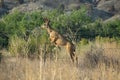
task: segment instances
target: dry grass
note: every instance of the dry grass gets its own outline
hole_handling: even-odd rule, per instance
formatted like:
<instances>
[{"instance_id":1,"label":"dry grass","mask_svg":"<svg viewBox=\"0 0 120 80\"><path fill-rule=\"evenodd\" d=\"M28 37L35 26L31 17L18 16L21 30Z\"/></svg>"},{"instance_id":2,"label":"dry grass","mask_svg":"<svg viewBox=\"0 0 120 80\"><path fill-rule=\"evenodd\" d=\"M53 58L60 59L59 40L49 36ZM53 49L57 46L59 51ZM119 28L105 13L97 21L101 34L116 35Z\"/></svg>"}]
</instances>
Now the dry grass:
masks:
<instances>
[{"instance_id":1,"label":"dry grass","mask_svg":"<svg viewBox=\"0 0 120 80\"><path fill-rule=\"evenodd\" d=\"M56 58L53 60L47 59L45 63L44 62L43 58L35 59L30 60L29 58L25 57L26 58L20 57L3 57L0 64L0 80L120 80L120 51L118 46L116 46L116 43L107 43L101 44L97 42L97 45L95 42L93 46L91 46L83 47L86 49L82 50L84 48L78 47L77 49L77 53L79 57L79 65L77 66L73 64L70 60L71 59L65 59L66 57L63 59ZM61 53L64 53L64 51L62 52L61 50Z\"/></svg>"}]
</instances>

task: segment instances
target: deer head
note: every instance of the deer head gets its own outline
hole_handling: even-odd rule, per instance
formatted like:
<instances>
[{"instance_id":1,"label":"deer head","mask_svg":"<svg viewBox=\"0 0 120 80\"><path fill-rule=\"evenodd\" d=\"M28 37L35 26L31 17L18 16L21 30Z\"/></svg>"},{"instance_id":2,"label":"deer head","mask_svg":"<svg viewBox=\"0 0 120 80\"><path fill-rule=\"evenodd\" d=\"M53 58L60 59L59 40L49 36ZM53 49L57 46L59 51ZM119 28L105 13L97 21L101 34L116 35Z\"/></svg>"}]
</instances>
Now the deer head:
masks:
<instances>
[{"instance_id":1,"label":"deer head","mask_svg":"<svg viewBox=\"0 0 120 80\"><path fill-rule=\"evenodd\" d=\"M48 28L49 26L49 22L51 21L46 18L42 19L44 20L44 22L41 26L41 28Z\"/></svg>"}]
</instances>

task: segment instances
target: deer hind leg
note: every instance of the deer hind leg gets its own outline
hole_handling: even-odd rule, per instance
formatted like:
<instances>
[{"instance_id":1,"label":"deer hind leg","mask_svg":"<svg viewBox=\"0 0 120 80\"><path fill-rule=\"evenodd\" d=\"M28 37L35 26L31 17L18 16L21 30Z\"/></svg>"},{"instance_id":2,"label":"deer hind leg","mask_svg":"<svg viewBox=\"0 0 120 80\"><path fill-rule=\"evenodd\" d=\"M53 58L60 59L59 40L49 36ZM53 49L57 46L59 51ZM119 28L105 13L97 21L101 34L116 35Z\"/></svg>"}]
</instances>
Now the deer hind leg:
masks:
<instances>
[{"instance_id":1,"label":"deer hind leg","mask_svg":"<svg viewBox=\"0 0 120 80\"><path fill-rule=\"evenodd\" d=\"M68 48L67 46L67 51L70 55L72 62L76 63L77 65L78 63L78 59L75 53L75 48L73 46L69 46Z\"/></svg>"},{"instance_id":2,"label":"deer hind leg","mask_svg":"<svg viewBox=\"0 0 120 80\"><path fill-rule=\"evenodd\" d=\"M73 62L77 63L78 65L78 59L75 53L75 51L72 47L70 54L73 60ZM73 49L73 50L72 51L72 49Z\"/></svg>"},{"instance_id":3,"label":"deer hind leg","mask_svg":"<svg viewBox=\"0 0 120 80\"><path fill-rule=\"evenodd\" d=\"M78 65L78 58L75 53L76 52L71 51L70 55L73 62L74 63L77 65Z\"/></svg>"},{"instance_id":4,"label":"deer hind leg","mask_svg":"<svg viewBox=\"0 0 120 80\"><path fill-rule=\"evenodd\" d=\"M70 56L73 62L76 61L74 59L74 55L71 51L70 54Z\"/></svg>"},{"instance_id":5,"label":"deer hind leg","mask_svg":"<svg viewBox=\"0 0 120 80\"><path fill-rule=\"evenodd\" d=\"M75 56L74 52L72 48L72 46L67 45L66 50L67 48L67 51L69 54L72 61L73 63L74 61L74 56Z\"/></svg>"}]
</instances>

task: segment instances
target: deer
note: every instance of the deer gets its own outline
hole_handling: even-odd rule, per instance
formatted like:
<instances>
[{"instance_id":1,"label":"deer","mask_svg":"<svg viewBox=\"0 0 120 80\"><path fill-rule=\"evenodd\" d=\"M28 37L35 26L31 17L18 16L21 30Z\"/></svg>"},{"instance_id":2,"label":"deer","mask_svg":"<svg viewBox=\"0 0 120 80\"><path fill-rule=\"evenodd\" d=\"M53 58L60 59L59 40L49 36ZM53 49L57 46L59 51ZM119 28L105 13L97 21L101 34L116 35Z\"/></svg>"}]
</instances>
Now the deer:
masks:
<instances>
[{"instance_id":1,"label":"deer","mask_svg":"<svg viewBox=\"0 0 120 80\"><path fill-rule=\"evenodd\" d=\"M65 48L67 52L67 54L68 52L73 63L76 61L77 64L78 60L78 59L75 53L75 46L72 42L68 41L65 37L62 36L64 35L62 35L51 27L49 23L51 23L49 22L51 21L46 18L44 18L44 22L41 26L42 29L46 29L48 34L49 34L49 38L51 43L52 43L57 47L61 47L61 46L65 47Z\"/></svg>"}]
</instances>

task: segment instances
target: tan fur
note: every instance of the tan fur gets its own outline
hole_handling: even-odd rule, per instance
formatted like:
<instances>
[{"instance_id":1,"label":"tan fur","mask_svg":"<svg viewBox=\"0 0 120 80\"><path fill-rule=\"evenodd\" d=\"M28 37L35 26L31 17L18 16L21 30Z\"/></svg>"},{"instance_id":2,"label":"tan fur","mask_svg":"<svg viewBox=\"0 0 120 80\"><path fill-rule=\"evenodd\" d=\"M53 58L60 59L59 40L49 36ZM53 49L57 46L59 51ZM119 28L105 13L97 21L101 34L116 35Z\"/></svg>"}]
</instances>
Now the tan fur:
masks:
<instances>
[{"instance_id":1,"label":"tan fur","mask_svg":"<svg viewBox=\"0 0 120 80\"><path fill-rule=\"evenodd\" d=\"M75 61L75 58L77 63L77 56L75 54L75 47L71 42L66 39L60 34L49 26L49 20L47 19L45 19L45 23L44 21L43 25L41 25L41 29L42 28L46 29L50 37L50 38L51 43L53 43L57 46L64 46L69 54L70 54L70 56L73 62Z\"/></svg>"}]
</instances>

